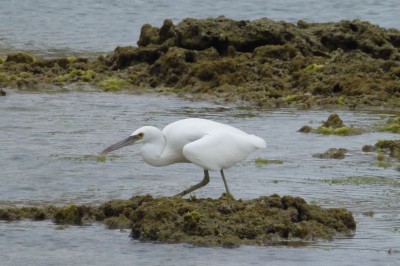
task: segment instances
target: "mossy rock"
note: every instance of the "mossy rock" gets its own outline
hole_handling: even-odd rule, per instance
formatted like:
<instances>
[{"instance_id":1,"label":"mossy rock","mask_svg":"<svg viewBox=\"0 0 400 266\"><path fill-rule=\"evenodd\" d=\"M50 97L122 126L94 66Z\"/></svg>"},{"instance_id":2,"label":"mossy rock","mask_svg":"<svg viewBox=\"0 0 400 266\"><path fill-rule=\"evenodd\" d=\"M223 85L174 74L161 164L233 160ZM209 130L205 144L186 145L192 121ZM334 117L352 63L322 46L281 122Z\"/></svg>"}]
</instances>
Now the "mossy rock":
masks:
<instances>
[{"instance_id":1,"label":"mossy rock","mask_svg":"<svg viewBox=\"0 0 400 266\"><path fill-rule=\"evenodd\" d=\"M189 243L201 246L212 246L235 247L243 244L248 245L268 245L285 244L314 241L321 239L327 239L331 240L337 235L352 235L356 228L356 224L350 211L335 208L325 209L308 203L300 197L284 196L283 198L275 194L250 200L234 200L224 194L220 199L172 198L154 198L148 195L142 196L135 196L128 200L112 200L99 206L69 205L64 207L26 208L8 208L0 209L0 219L9 221L27 218L39 220L52 218L55 223L62 224L80 225L96 221L102 221L111 229L123 229L132 228L131 237L145 241L159 241L167 243Z\"/></svg>"},{"instance_id":2,"label":"mossy rock","mask_svg":"<svg viewBox=\"0 0 400 266\"><path fill-rule=\"evenodd\" d=\"M7 55L6 62L23 63L29 64L35 62L36 58L34 56L27 53L22 52L18 52L16 53L15 53Z\"/></svg>"},{"instance_id":3,"label":"mossy rock","mask_svg":"<svg viewBox=\"0 0 400 266\"><path fill-rule=\"evenodd\" d=\"M133 221L132 237L136 239L169 242L186 242L194 244L214 246L226 246L225 239L231 239L230 243L236 245L244 244L267 245L274 243L282 243L294 240L315 240L319 238L330 239L337 233L349 234L357 226L351 213L343 209L325 209L312 205L307 204L302 198L288 196L282 197L274 195L269 197L262 197L258 199L247 201L236 201L226 198L215 200L208 199L191 201L185 203L192 205L194 210L181 214L176 210L185 202L172 200L156 199L139 208L135 212L141 213Z\"/></svg>"},{"instance_id":4,"label":"mossy rock","mask_svg":"<svg viewBox=\"0 0 400 266\"><path fill-rule=\"evenodd\" d=\"M323 122L323 127L328 128L335 128L333 129L341 128L345 127L345 125L342 120L339 116L338 114L331 114L326 121Z\"/></svg>"},{"instance_id":5,"label":"mossy rock","mask_svg":"<svg viewBox=\"0 0 400 266\"><path fill-rule=\"evenodd\" d=\"M374 145L379 149L384 150L388 150L390 155L390 156L395 158L400 159L400 140L380 140Z\"/></svg>"},{"instance_id":6,"label":"mossy rock","mask_svg":"<svg viewBox=\"0 0 400 266\"><path fill-rule=\"evenodd\" d=\"M343 148L338 148L340 149L334 148L330 148L332 149L328 149L327 151L323 153L319 153L313 154L314 159L315 158L326 159L341 159L345 158L345 154L347 153L347 150Z\"/></svg>"},{"instance_id":7,"label":"mossy rock","mask_svg":"<svg viewBox=\"0 0 400 266\"><path fill-rule=\"evenodd\" d=\"M395 133L400 133L400 117L391 117L393 118L389 118L386 124L380 128L380 131L385 131Z\"/></svg>"},{"instance_id":8,"label":"mossy rock","mask_svg":"<svg viewBox=\"0 0 400 266\"><path fill-rule=\"evenodd\" d=\"M305 133L313 133L325 135L335 135L344 136L355 135L359 135L365 132L365 130L361 128L351 127L346 126L343 122L339 115L335 114L331 114L326 121L323 121L323 124L315 129L314 129L310 126L306 125L299 129L298 132Z\"/></svg>"},{"instance_id":9,"label":"mossy rock","mask_svg":"<svg viewBox=\"0 0 400 266\"><path fill-rule=\"evenodd\" d=\"M117 217L112 217L104 219L103 221L106 225L108 229L129 229L132 227L132 223L125 215L121 214Z\"/></svg>"},{"instance_id":10,"label":"mossy rock","mask_svg":"<svg viewBox=\"0 0 400 266\"><path fill-rule=\"evenodd\" d=\"M65 207L59 208L54 211L53 216L53 221L58 224L64 224L81 225L85 223L85 218L86 216L90 216L92 214L91 209L89 206L79 206L72 204Z\"/></svg>"}]
</instances>

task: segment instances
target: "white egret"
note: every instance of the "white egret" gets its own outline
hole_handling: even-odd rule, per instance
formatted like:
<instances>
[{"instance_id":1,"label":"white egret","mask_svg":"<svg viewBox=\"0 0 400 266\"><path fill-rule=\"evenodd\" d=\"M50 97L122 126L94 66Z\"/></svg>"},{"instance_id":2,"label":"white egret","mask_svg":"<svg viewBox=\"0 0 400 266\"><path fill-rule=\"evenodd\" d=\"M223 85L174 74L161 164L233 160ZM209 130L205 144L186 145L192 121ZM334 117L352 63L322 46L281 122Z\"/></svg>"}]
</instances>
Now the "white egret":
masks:
<instances>
[{"instance_id":1,"label":"white egret","mask_svg":"<svg viewBox=\"0 0 400 266\"><path fill-rule=\"evenodd\" d=\"M132 133L129 137L106 148L99 154L102 156L117 149L136 143L142 143L141 151L141 155L144 161L150 165L159 167L183 162L196 164L204 169L204 177L202 181L176 195L181 197L209 183L209 170L220 171L225 187L227 194L233 198L228 187L223 170L230 167L246 158L253 150L266 147L266 143L262 138L248 134L238 129L228 125L205 119L193 118L179 120L168 125L162 130L152 126L145 126L138 129Z\"/></svg>"}]
</instances>

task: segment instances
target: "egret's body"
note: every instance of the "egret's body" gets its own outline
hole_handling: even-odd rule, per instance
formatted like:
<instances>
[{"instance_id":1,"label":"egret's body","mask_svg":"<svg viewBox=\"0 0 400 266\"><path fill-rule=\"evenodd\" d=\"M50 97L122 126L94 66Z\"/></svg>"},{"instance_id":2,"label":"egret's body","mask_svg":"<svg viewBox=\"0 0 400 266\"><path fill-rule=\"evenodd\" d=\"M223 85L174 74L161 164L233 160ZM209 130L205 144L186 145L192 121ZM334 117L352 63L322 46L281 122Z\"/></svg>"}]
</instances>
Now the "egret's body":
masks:
<instances>
[{"instance_id":1,"label":"egret's body","mask_svg":"<svg viewBox=\"0 0 400 266\"><path fill-rule=\"evenodd\" d=\"M146 126L138 129L132 133L130 137L111 146L102 151L102 155L119 148L135 143L142 143L141 154L143 160L151 165L160 167L176 163L194 163L204 169L204 179L198 184L178 194L177 196L183 196L205 185L209 182L208 170L216 170L220 171L228 194L231 196L222 170L230 167L246 158L253 150L266 147L265 141L257 136L251 135L231 126L210 120L195 118L189 118L187 119L179 120L166 126L162 131L156 127Z\"/></svg>"}]
</instances>

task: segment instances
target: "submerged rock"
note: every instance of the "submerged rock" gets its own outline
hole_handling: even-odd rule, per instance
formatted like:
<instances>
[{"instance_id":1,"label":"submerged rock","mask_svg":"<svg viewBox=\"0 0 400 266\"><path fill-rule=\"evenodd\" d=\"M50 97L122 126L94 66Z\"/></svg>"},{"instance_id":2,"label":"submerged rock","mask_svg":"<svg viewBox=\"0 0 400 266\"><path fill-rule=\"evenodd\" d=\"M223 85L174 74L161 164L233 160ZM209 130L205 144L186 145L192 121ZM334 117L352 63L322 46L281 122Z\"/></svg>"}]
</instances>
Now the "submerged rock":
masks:
<instances>
[{"instance_id":1,"label":"submerged rock","mask_svg":"<svg viewBox=\"0 0 400 266\"><path fill-rule=\"evenodd\" d=\"M400 140L380 140L374 145L379 149L383 150L387 150L389 151L389 155L394 158L400 159Z\"/></svg>"},{"instance_id":2,"label":"submerged rock","mask_svg":"<svg viewBox=\"0 0 400 266\"><path fill-rule=\"evenodd\" d=\"M400 117L392 117L390 118L389 118L386 124L380 128L380 131L386 131L394 133L400 133Z\"/></svg>"},{"instance_id":3,"label":"submerged rock","mask_svg":"<svg viewBox=\"0 0 400 266\"><path fill-rule=\"evenodd\" d=\"M340 149L334 148L330 148L332 149L328 149L327 151L323 153L319 153L313 154L314 159L315 158L326 159L341 159L345 158L345 154L347 153L347 150L343 148L338 148Z\"/></svg>"},{"instance_id":4,"label":"submerged rock","mask_svg":"<svg viewBox=\"0 0 400 266\"><path fill-rule=\"evenodd\" d=\"M14 208L0 209L0 219L9 220L28 218L36 219L38 212L41 219L50 218L56 223L79 225L96 221L102 221L110 228L126 229L131 227L131 237L143 241L159 241L167 243L189 243L202 246L214 246L235 247L242 244L253 245L300 244L321 239L332 240L337 234L346 235L352 235L356 227L353 215L349 211L339 208L325 209L308 203L303 199L298 197L286 196L281 197L275 194L250 200L233 200L225 195L218 199L175 198L154 198L148 195L144 196L135 196L128 200L113 200L96 207L71 205L64 207L30 208L20 209Z\"/></svg>"}]
</instances>

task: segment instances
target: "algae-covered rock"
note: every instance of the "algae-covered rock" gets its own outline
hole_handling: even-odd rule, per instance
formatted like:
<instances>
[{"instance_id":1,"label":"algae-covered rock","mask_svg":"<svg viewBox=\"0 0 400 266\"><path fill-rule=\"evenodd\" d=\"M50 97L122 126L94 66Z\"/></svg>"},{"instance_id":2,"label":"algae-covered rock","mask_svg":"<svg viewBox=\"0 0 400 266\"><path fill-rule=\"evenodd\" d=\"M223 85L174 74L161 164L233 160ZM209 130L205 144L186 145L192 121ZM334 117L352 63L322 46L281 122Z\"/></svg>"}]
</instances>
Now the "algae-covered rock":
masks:
<instances>
[{"instance_id":1,"label":"algae-covered rock","mask_svg":"<svg viewBox=\"0 0 400 266\"><path fill-rule=\"evenodd\" d=\"M218 199L198 199L194 198L184 199L178 197L170 198L154 198L148 195L133 197L127 200L113 200L97 206L80 206L72 204L64 207L22 208L6 208L0 209L0 219L5 220L36 219L34 220L51 219L56 223L63 224L80 225L96 221L101 221L111 229L126 229L131 228L131 238L147 241L159 241L167 243L189 243L201 246L212 246L235 247L242 244L251 245L268 245L298 243L304 241L316 241L320 239L333 239L337 234L351 235L357 227L351 212L344 209L326 209L307 203L303 198L288 196L281 197L275 194L250 200L234 200L224 195Z\"/></svg>"},{"instance_id":2,"label":"algae-covered rock","mask_svg":"<svg viewBox=\"0 0 400 266\"><path fill-rule=\"evenodd\" d=\"M200 199L192 201L181 199L167 199L159 198L145 204L137 209L133 220L132 237L136 239L169 242L185 242L194 244L216 246L229 246L226 240L235 245L245 244L258 245L265 245L289 242L295 240L316 240L320 238L332 239L335 233L349 234L357 227L351 213L343 209L325 209L312 205L307 204L303 199L286 196L281 198L277 195L246 201L236 201L223 197L217 200L205 199ZM181 213L177 211L187 204L193 210Z\"/></svg>"},{"instance_id":3,"label":"algae-covered rock","mask_svg":"<svg viewBox=\"0 0 400 266\"><path fill-rule=\"evenodd\" d=\"M253 20L235 20L223 17L202 19L186 18L175 25L169 18L159 27L145 24L142 28L138 46L117 47L113 52L93 60L70 55L63 58L35 58L27 53L19 52L8 55L6 61L0 65L0 86L38 91L56 87L73 89L92 88L91 86L80 86L81 83L87 83L100 90L117 91L122 87L113 83L101 83L107 79L117 78L130 85L123 88L136 92L168 92L193 99L209 99L250 104L270 108L292 107L306 109L316 107L335 107L356 109L370 107L400 108L400 31L393 29L385 29L367 22L358 20L322 23L308 23L301 21L295 24L265 18ZM346 135L355 133L347 128L332 128L337 132L330 133L330 126L323 126L320 133ZM395 124L387 126L389 131L399 130Z\"/></svg>"},{"instance_id":4,"label":"algae-covered rock","mask_svg":"<svg viewBox=\"0 0 400 266\"><path fill-rule=\"evenodd\" d=\"M85 223L86 219L90 220L90 216L93 214L91 208L88 206L79 206L72 204L65 207L59 208L54 211L53 216L53 221L58 224L65 224L80 225Z\"/></svg>"},{"instance_id":5,"label":"algae-covered rock","mask_svg":"<svg viewBox=\"0 0 400 266\"><path fill-rule=\"evenodd\" d=\"M380 128L380 131L386 131L394 133L400 133L400 117L392 117L390 118L389 118L386 124Z\"/></svg>"},{"instance_id":6,"label":"algae-covered rock","mask_svg":"<svg viewBox=\"0 0 400 266\"><path fill-rule=\"evenodd\" d=\"M395 158L400 159L400 140L380 140L374 145L379 149L384 150L388 150L390 155L390 156Z\"/></svg>"},{"instance_id":7,"label":"algae-covered rock","mask_svg":"<svg viewBox=\"0 0 400 266\"><path fill-rule=\"evenodd\" d=\"M315 133L325 135L338 135L343 136L354 135L358 135L364 133L364 131L362 128L350 127L346 126L343 122L339 115L335 114L331 114L326 121L323 122L323 124L315 129L310 126L306 125L299 129L298 132L305 133Z\"/></svg>"},{"instance_id":8,"label":"algae-covered rock","mask_svg":"<svg viewBox=\"0 0 400 266\"><path fill-rule=\"evenodd\" d=\"M36 60L34 56L27 53L21 52L16 52L18 53L9 54L6 59L6 62L24 63L28 63L27 64L35 62L35 60Z\"/></svg>"},{"instance_id":9,"label":"algae-covered rock","mask_svg":"<svg viewBox=\"0 0 400 266\"><path fill-rule=\"evenodd\" d=\"M24 207L20 208L6 208L0 209L0 220L12 221L24 219L28 219L37 220L35 221L47 219L51 216L49 216L49 210L50 212L51 208L49 208L27 207Z\"/></svg>"},{"instance_id":10,"label":"algae-covered rock","mask_svg":"<svg viewBox=\"0 0 400 266\"><path fill-rule=\"evenodd\" d=\"M339 116L338 114L331 114L326 121L323 122L323 126L327 128L334 128L334 129L338 128L345 127L345 126L342 120Z\"/></svg>"},{"instance_id":11,"label":"algae-covered rock","mask_svg":"<svg viewBox=\"0 0 400 266\"><path fill-rule=\"evenodd\" d=\"M125 215L121 214L117 217L112 217L104 219L104 221L103 221L109 229L130 229L132 225L132 223Z\"/></svg>"},{"instance_id":12,"label":"algae-covered rock","mask_svg":"<svg viewBox=\"0 0 400 266\"><path fill-rule=\"evenodd\" d=\"M327 151L323 153L319 153L313 154L314 159L315 158L326 159L341 159L345 158L345 154L347 153L347 150L343 148L338 148L340 149L334 148L330 148L332 149L328 149Z\"/></svg>"}]
</instances>

